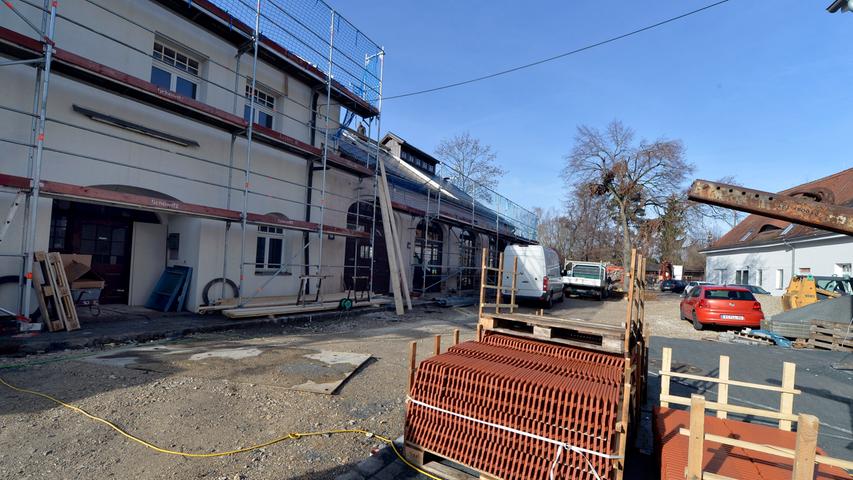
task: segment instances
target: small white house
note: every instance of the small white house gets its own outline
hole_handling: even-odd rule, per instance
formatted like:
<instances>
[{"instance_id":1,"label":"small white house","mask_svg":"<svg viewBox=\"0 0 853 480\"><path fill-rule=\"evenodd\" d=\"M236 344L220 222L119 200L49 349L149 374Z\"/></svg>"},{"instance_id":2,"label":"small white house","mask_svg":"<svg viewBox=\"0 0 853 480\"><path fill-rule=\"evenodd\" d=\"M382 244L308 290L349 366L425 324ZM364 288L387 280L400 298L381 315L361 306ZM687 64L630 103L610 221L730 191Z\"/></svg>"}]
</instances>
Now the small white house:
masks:
<instances>
[{"instance_id":1,"label":"small white house","mask_svg":"<svg viewBox=\"0 0 853 480\"><path fill-rule=\"evenodd\" d=\"M853 275L853 237L829 232L756 215L750 215L703 252L706 256L706 280L721 284L728 283L758 285L776 295L784 293L792 275L803 274L822 275ZM808 196L839 205L853 205L853 167L837 173L779 193L783 194Z\"/></svg>"}]
</instances>

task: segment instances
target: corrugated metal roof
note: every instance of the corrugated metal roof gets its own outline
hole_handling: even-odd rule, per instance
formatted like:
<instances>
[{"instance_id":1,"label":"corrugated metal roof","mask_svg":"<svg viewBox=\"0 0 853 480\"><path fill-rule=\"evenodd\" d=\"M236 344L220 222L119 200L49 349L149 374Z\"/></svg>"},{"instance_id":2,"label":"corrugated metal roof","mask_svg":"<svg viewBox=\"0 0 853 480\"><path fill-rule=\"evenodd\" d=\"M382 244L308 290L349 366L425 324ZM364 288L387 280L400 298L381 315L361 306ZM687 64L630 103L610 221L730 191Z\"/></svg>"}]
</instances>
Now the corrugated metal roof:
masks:
<instances>
[{"instance_id":1,"label":"corrugated metal roof","mask_svg":"<svg viewBox=\"0 0 853 480\"><path fill-rule=\"evenodd\" d=\"M784 241L798 240L833 235L833 233L818 229L795 224L758 215L749 215L710 247L706 251L721 249L764 245ZM834 197L835 204L853 206L853 167L834 174L777 193L790 195L817 190L829 191Z\"/></svg>"}]
</instances>

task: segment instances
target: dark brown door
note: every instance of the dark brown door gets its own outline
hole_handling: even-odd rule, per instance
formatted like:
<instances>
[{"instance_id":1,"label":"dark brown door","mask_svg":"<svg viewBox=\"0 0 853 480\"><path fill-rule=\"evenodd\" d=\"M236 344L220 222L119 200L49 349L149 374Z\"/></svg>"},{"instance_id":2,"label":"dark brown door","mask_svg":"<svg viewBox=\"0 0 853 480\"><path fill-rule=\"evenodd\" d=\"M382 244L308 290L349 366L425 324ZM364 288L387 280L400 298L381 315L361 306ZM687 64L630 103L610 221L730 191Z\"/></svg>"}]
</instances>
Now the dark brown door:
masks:
<instances>
[{"instance_id":1,"label":"dark brown door","mask_svg":"<svg viewBox=\"0 0 853 480\"><path fill-rule=\"evenodd\" d=\"M105 286L101 293L100 302L104 304L115 303L127 303L130 273L132 225L137 212L111 207L63 201L55 201L51 221L51 231L50 246L52 251L69 254L73 253L93 256L91 270L105 280Z\"/></svg>"}]
</instances>

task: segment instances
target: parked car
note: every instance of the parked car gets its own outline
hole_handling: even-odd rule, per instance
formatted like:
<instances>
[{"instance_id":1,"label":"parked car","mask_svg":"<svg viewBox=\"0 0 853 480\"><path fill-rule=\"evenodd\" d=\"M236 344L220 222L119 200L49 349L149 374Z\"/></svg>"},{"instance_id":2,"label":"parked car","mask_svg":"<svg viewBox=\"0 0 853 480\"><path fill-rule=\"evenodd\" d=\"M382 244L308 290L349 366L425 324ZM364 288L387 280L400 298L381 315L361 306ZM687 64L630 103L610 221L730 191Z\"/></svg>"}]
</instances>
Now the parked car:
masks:
<instances>
[{"instance_id":1,"label":"parked car","mask_svg":"<svg viewBox=\"0 0 853 480\"><path fill-rule=\"evenodd\" d=\"M690 290L697 286L704 285L714 285L714 283L712 282L698 281L691 281L689 282L688 282L684 290L683 294L685 295L689 294Z\"/></svg>"},{"instance_id":2,"label":"parked car","mask_svg":"<svg viewBox=\"0 0 853 480\"><path fill-rule=\"evenodd\" d=\"M525 246L517 245L510 245L505 248L504 257L505 271L503 281L502 293L506 298L511 294L512 276L512 266L515 258L518 258L517 269L516 299L537 301L547 308L551 308L555 301L563 302L565 296L561 273L561 268L558 254L552 249L538 245Z\"/></svg>"},{"instance_id":3,"label":"parked car","mask_svg":"<svg viewBox=\"0 0 853 480\"><path fill-rule=\"evenodd\" d=\"M766 290L759 286L754 285L738 284L727 284L727 286L741 287L745 288L754 294L768 295L772 294Z\"/></svg>"},{"instance_id":4,"label":"parked car","mask_svg":"<svg viewBox=\"0 0 853 480\"><path fill-rule=\"evenodd\" d=\"M701 330L708 324L755 328L759 326L764 317L761 305L756 299L752 292L745 288L733 286L708 286L702 285L694 288L680 301L680 318L691 320L696 330Z\"/></svg>"},{"instance_id":5,"label":"parked car","mask_svg":"<svg viewBox=\"0 0 853 480\"><path fill-rule=\"evenodd\" d=\"M661 292L669 291L675 293L679 293L683 292L687 284L685 281L680 280L676 280L668 279L670 280L665 280L660 283L659 288Z\"/></svg>"}]
</instances>

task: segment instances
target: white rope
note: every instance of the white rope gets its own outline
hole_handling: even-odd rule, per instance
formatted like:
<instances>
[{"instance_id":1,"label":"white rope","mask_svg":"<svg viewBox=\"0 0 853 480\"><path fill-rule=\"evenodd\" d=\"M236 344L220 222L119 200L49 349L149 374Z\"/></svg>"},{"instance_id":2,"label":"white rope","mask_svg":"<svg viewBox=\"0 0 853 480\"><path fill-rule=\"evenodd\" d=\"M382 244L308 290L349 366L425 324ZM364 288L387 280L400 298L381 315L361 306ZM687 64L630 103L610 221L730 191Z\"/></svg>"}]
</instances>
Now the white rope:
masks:
<instances>
[{"instance_id":1,"label":"white rope","mask_svg":"<svg viewBox=\"0 0 853 480\"><path fill-rule=\"evenodd\" d=\"M608 454L584 448L513 428L489 422L431 405L412 398L407 396L407 402L442 413L490 427L495 428L537 440L543 441L555 445L557 448L549 473L550 480L555 480L555 471L564 449L580 454L586 462L591 472L597 480L601 480L601 478L586 455L592 455L611 460L624 458L620 455L616 455Z\"/></svg>"}]
</instances>

